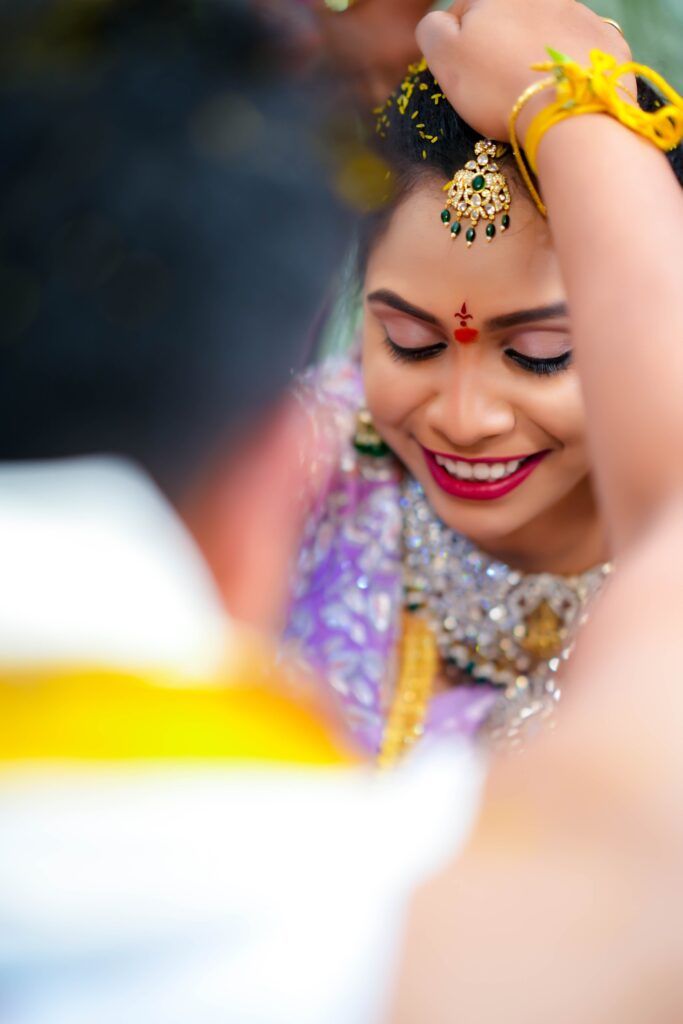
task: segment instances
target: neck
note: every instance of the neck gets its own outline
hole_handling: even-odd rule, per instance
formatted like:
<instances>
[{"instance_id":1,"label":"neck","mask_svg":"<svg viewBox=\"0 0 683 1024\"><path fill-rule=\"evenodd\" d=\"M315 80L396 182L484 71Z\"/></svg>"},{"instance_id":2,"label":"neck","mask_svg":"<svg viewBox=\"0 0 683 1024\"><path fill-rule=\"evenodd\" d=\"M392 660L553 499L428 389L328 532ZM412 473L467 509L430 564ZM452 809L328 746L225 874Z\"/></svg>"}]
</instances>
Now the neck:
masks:
<instances>
[{"instance_id":1,"label":"neck","mask_svg":"<svg viewBox=\"0 0 683 1024\"><path fill-rule=\"evenodd\" d=\"M588 479L583 481L553 508L525 525L518 531L501 539L499 543L484 543L483 548L489 554L526 573L546 572L561 575L577 575L610 558L606 536L591 483Z\"/></svg>"}]
</instances>

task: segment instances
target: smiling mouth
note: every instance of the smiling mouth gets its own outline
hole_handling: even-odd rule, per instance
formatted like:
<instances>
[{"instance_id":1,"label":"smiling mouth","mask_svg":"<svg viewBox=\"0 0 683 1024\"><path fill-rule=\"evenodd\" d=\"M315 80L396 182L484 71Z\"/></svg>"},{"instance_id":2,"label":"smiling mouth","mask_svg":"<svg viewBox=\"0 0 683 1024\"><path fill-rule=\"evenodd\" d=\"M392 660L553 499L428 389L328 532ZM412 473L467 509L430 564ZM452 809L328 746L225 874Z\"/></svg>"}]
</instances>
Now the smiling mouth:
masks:
<instances>
[{"instance_id":1,"label":"smiling mouth","mask_svg":"<svg viewBox=\"0 0 683 1024\"><path fill-rule=\"evenodd\" d=\"M426 462L436 483L451 496L474 500L490 500L504 496L522 483L550 452L546 450L529 455L511 458L468 460L453 457L431 451L423 447Z\"/></svg>"},{"instance_id":2,"label":"smiling mouth","mask_svg":"<svg viewBox=\"0 0 683 1024\"><path fill-rule=\"evenodd\" d=\"M431 452L436 463L442 467L452 476L460 480L473 480L484 482L501 480L513 475L531 456L507 460L487 461L467 461L459 459L454 459Z\"/></svg>"}]
</instances>

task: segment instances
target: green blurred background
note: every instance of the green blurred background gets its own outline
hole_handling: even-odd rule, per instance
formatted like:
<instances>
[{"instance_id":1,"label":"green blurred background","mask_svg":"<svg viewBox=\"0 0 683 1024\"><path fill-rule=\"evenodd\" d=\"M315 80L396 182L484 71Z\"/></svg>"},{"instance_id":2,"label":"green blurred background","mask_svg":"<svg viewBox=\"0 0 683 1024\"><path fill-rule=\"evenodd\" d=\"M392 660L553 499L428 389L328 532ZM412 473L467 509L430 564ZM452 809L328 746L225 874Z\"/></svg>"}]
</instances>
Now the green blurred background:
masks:
<instances>
[{"instance_id":1,"label":"green blurred background","mask_svg":"<svg viewBox=\"0 0 683 1024\"><path fill-rule=\"evenodd\" d=\"M679 92L683 90L683 0L582 0L586 5L602 16L613 18L620 23L631 46L634 57L638 62L650 65L664 75ZM453 0L436 0L435 6L447 8ZM517 0L523 6L524 0Z\"/></svg>"},{"instance_id":2,"label":"green blurred background","mask_svg":"<svg viewBox=\"0 0 683 1024\"><path fill-rule=\"evenodd\" d=\"M600 14L616 19L622 26L636 60L651 66L663 74L679 92L683 89L683 0L585 0L588 6Z\"/></svg>"}]
</instances>

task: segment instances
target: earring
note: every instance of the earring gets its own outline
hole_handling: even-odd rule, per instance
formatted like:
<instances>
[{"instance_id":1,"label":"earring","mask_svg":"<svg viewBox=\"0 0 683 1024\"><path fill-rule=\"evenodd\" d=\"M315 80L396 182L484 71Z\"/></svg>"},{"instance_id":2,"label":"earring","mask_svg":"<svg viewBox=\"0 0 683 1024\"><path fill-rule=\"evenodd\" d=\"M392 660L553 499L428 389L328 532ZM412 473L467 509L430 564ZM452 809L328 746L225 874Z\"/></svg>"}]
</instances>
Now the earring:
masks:
<instances>
[{"instance_id":1,"label":"earring","mask_svg":"<svg viewBox=\"0 0 683 1024\"><path fill-rule=\"evenodd\" d=\"M356 427L353 439L353 444L357 452L361 455L373 458L382 458L391 454L391 450L378 433L374 425L371 414L368 409L361 409L357 416Z\"/></svg>"}]
</instances>

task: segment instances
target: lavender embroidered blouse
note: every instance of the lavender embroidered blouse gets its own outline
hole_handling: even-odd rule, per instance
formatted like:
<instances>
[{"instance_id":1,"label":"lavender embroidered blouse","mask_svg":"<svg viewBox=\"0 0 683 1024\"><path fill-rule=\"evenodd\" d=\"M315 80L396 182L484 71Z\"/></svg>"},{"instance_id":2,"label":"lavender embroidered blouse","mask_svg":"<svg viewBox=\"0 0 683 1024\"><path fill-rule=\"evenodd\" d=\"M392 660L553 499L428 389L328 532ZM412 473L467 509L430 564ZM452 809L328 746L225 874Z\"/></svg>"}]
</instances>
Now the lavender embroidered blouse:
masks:
<instances>
[{"instance_id":1,"label":"lavender embroidered blouse","mask_svg":"<svg viewBox=\"0 0 683 1024\"><path fill-rule=\"evenodd\" d=\"M298 397L311 420L319 453L311 472L316 484L296 569L285 639L291 654L319 677L321 685L331 687L341 702L347 724L359 744L370 754L378 753L397 677L397 651L403 606L402 468L396 463L364 467L352 444L357 412L364 405L360 368L354 358L329 360L308 372L297 387ZM437 694L432 700L425 723L427 737L447 734L474 735L496 701L493 686L465 685Z\"/></svg>"}]
</instances>

